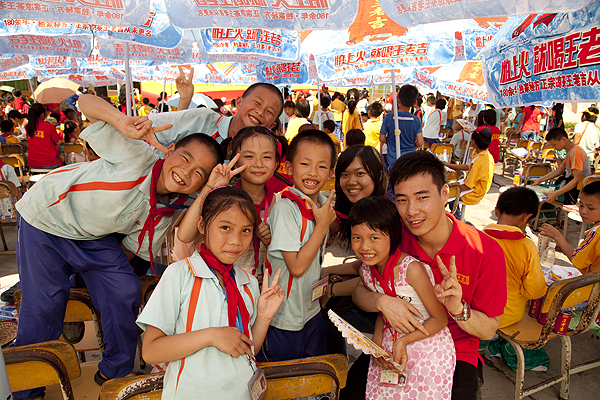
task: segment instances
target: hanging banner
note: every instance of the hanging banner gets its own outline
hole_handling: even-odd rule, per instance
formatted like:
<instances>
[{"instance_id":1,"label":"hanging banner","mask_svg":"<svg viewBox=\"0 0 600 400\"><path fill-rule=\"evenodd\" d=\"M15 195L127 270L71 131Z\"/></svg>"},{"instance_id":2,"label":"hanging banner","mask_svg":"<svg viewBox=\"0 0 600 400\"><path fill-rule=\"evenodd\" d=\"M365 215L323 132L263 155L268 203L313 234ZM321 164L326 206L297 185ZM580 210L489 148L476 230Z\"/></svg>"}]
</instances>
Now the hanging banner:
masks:
<instances>
[{"instance_id":1,"label":"hanging banner","mask_svg":"<svg viewBox=\"0 0 600 400\"><path fill-rule=\"evenodd\" d=\"M340 29L349 27L355 19L359 0L165 0L170 20L176 25L185 29L201 28L210 26L260 28L299 30L316 29Z\"/></svg>"},{"instance_id":2,"label":"hanging banner","mask_svg":"<svg viewBox=\"0 0 600 400\"><path fill-rule=\"evenodd\" d=\"M600 1L596 1L583 9L570 13L535 15L515 17L505 23L483 52L485 59L484 75L491 101L497 106L504 106L539 104L549 99L558 102L586 102L600 100Z\"/></svg>"},{"instance_id":3,"label":"hanging banner","mask_svg":"<svg viewBox=\"0 0 600 400\"><path fill-rule=\"evenodd\" d=\"M179 63L184 64L191 62L192 48L191 43L183 44L179 46L171 48L165 48L142 44L134 43L129 43L129 60L139 60L154 61L168 63ZM123 60L125 56L125 42L112 40L106 40L98 38L100 56L109 59Z\"/></svg>"},{"instance_id":4,"label":"hanging banner","mask_svg":"<svg viewBox=\"0 0 600 400\"><path fill-rule=\"evenodd\" d=\"M78 65L74 58L65 56L32 56L30 58L31 66L37 70L41 69L56 68L62 68L66 69L71 68L76 68Z\"/></svg>"},{"instance_id":5,"label":"hanging banner","mask_svg":"<svg viewBox=\"0 0 600 400\"><path fill-rule=\"evenodd\" d=\"M147 67L139 66L137 67L132 67L131 69L132 81L139 82L145 82L153 80L153 75L156 68L155 66Z\"/></svg>"},{"instance_id":6,"label":"hanging banner","mask_svg":"<svg viewBox=\"0 0 600 400\"><path fill-rule=\"evenodd\" d=\"M29 62L29 56L22 54L8 54L6 55L0 55L0 71L6 71L23 65L27 65Z\"/></svg>"},{"instance_id":7,"label":"hanging banner","mask_svg":"<svg viewBox=\"0 0 600 400\"><path fill-rule=\"evenodd\" d=\"M409 68L404 68L400 69L396 68L394 69L395 77L395 81L397 85L400 85L414 82L414 73L413 69ZM373 85L392 85L391 69L381 71L375 71L373 74Z\"/></svg>"},{"instance_id":8,"label":"hanging banner","mask_svg":"<svg viewBox=\"0 0 600 400\"><path fill-rule=\"evenodd\" d=\"M295 62L273 62L261 61L256 67L256 74L259 82L271 83L275 85L288 84L304 84L308 79L308 65L299 61Z\"/></svg>"},{"instance_id":9,"label":"hanging banner","mask_svg":"<svg viewBox=\"0 0 600 400\"><path fill-rule=\"evenodd\" d=\"M35 77L35 71L27 65L22 66L5 71L0 71L0 81L12 80L29 79Z\"/></svg>"},{"instance_id":10,"label":"hanging banner","mask_svg":"<svg viewBox=\"0 0 600 400\"><path fill-rule=\"evenodd\" d=\"M142 25L149 17L139 10L148 10L150 5L149 0L58 0L24 1L0 1L0 12L5 19L28 19L42 21L53 21L76 22L96 24L103 24L115 26Z\"/></svg>"},{"instance_id":11,"label":"hanging banner","mask_svg":"<svg viewBox=\"0 0 600 400\"><path fill-rule=\"evenodd\" d=\"M445 95L457 98L464 101L473 100L478 103L489 103L487 90L484 84L484 80L481 62L464 62L457 62L441 67L431 74L434 80L434 89Z\"/></svg>"},{"instance_id":12,"label":"hanging banner","mask_svg":"<svg viewBox=\"0 0 600 400\"><path fill-rule=\"evenodd\" d=\"M108 86L116 85L117 84L117 80L112 76L106 75L90 75L88 76L84 76L84 79L83 79L86 84L85 86L87 86L87 84L91 84L93 87Z\"/></svg>"},{"instance_id":13,"label":"hanging banner","mask_svg":"<svg viewBox=\"0 0 600 400\"><path fill-rule=\"evenodd\" d=\"M342 78L342 82L341 82L343 87L364 87L371 86L372 84L372 75L365 75L363 76L358 76L346 78Z\"/></svg>"},{"instance_id":14,"label":"hanging banner","mask_svg":"<svg viewBox=\"0 0 600 400\"><path fill-rule=\"evenodd\" d=\"M60 36L50 36L19 34L0 37L0 53L22 53L30 55L41 55L83 57L87 57L91 53L92 47L92 36L84 35Z\"/></svg>"},{"instance_id":15,"label":"hanging banner","mask_svg":"<svg viewBox=\"0 0 600 400\"><path fill-rule=\"evenodd\" d=\"M57 76L76 75L81 75L83 71L80 67L73 67L71 68L54 68L36 69L36 75L41 79L45 79L46 80Z\"/></svg>"},{"instance_id":16,"label":"hanging banner","mask_svg":"<svg viewBox=\"0 0 600 400\"><path fill-rule=\"evenodd\" d=\"M532 13L549 12L568 12L580 9L588 4L590 0L545 0L527 1L507 0L499 2L495 0L379 0L382 9L388 17L404 27L410 27L434 22L472 18L519 15Z\"/></svg>"},{"instance_id":17,"label":"hanging banner","mask_svg":"<svg viewBox=\"0 0 600 400\"><path fill-rule=\"evenodd\" d=\"M417 69L414 69L414 78L415 82L421 86L424 86L428 88L433 89L435 88L434 78L431 74L431 69L424 69L426 68L419 69L415 68Z\"/></svg>"},{"instance_id":18,"label":"hanging banner","mask_svg":"<svg viewBox=\"0 0 600 400\"><path fill-rule=\"evenodd\" d=\"M83 58L78 58L77 61L78 65L83 68L90 69L116 67L124 67L124 62L123 58L119 59L111 59L102 57L99 52L99 41L97 37L94 41L94 48L90 56ZM147 60L130 60L129 64L131 67L136 66L147 66L152 65L153 61Z\"/></svg>"}]
</instances>

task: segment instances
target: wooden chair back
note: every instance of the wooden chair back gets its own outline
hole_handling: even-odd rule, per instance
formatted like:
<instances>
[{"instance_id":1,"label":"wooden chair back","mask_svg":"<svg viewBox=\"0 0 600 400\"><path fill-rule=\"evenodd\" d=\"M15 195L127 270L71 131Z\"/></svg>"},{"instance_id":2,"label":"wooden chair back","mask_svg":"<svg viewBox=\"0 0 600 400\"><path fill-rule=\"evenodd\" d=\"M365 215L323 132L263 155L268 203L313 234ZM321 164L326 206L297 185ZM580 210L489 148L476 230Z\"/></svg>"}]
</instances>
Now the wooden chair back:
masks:
<instances>
[{"instance_id":1,"label":"wooden chair back","mask_svg":"<svg viewBox=\"0 0 600 400\"><path fill-rule=\"evenodd\" d=\"M458 180L460 175L460 171L454 170L447 170L446 173L446 182L450 183Z\"/></svg>"},{"instance_id":2,"label":"wooden chair back","mask_svg":"<svg viewBox=\"0 0 600 400\"><path fill-rule=\"evenodd\" d=\"M459 183L458 182L448 183L449 189L449 195L448 200L449 202L453 200L454 200L454 204L451 211L449 211L453 214L455 213L457 208L458 208L460 201L459 203L461 192L461 188Z\"/></svg>"},{"instance_id":3,"label":"wooden chair back","mask_svg":"<svg viewBox=\"0 0 600 400\"><path fill-rule=\"evenodd\" d=\"M454 145L447 143L435 143L431 145L431 149L430 151L435 154L443 154L445 149L447 154L451 157L454 151Z\"/></svg>"},{"instance_id":4,"label":"wooden chair back","mask_svg":"<svg viewBox=\"0 0 600 400\"><path fill-rule=\"evenodd\" d=\"M577 188L580 190L588 184L591 183L595 182L600 181L600 174L592 174L579 179L581 180L578 183Z\"/></svg>"},{"instance_id":5,"label":"wooden chair back","mask_svg":"<svg viewBox=\"0 0 600 400\"><path fill-rule=\"evenodd\" d=\"M22 158L16 154L14 154L7 156L1 156L0 159L2 161L6 164L18 170L18 178L21 184L22 185L26 185L29 181L29 175L25 174L24 163Z\"/></svg>"},{"instance_id":6,"label":"wooden chair back","mask_svg":"<svg viewBox=\"0 0 600 400\"><path fill-rule=\"evenodd\" d=\"M98 400L161 400L164 377L164 372L154 374L114 379L108 381L101 386Z\"/></svg>"},{"instance_id":7,"label":"wooden chair back","mask_svg":"<svg viewBox=\"0 0 600 400\"><path fill-rule=\"evenodd\" d=\"M526 186L530 180L535 180L540 177L545 175L550 172L552 168L549 164L525 164L523 168L523 172L521 182Z\"/></svg>"},{"instance_id":8,"label":"wooden chair back","mask_svg":"<svg viewBox=\"0 0 600 400\"><path fill-rule=\"evenodd\" d=\"M1 151L2 155L20 154L22 158L24 156L25 152L24 146L20 143L8 143L6 144L1 146Z\"/></svg>"}]
</instances>

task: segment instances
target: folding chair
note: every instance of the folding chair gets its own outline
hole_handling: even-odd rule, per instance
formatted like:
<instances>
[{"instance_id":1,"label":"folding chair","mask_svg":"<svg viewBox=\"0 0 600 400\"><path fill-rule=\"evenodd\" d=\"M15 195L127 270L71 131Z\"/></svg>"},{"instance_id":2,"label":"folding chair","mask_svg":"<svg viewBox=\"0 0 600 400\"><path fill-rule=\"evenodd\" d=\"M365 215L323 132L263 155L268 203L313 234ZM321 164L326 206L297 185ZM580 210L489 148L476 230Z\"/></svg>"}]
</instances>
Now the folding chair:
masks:
<instances>
[{"instance_id":1,"label":"folding chair","mask_svg":"<svg viewBox=\"0 0 600 400\"><path fill-rule=\"evenodd\" d=\"M17 177L23 188L25 188L29 185L30 178L29 174L25 174L25 165L23 162L22 158L15 154L8 156L1 156L0 159L2 161L6 164L18 170L18 175Z\"/></svg>"},{"instance_id":2,"label":"folding chair","mask_svg":"<svg viewBox=\"0 0 600 400\"><path fill-rule=\"evenodd\" d=\"M1 149L2 155L11 155L16 154L20 156L22 160L26 157L25 156L26 151L24 147L21 143L8 143L6 144L1 146Z\"/></svg>"},{"instance_id":3,"label":"folding chair","mask_svg":"<svg viewBox=\"0 0 600 400\"><path fill-rule=\"evenodd\" d=\"M21 195L20 191L15 186L11 181L0 181L0 200L2 203L2 215L0 215L0 234L4 250L0 252L1 255L16 255L16 251L9 251L3 229L3 227L10 226L17 226L16 213L15 198L19 199Z\"/></svg>"},{"instance_id":4,"label":"folding chair","mask_svg":"<svg viewBox=\"0 0 600 400\"><path fill-rule=\"evenodd\" d=\"M64 156L65 164L75 163L75 154L82 154L85 162L89 161L87 156L86 149L84 145L80 143L69 143L63 145L63 152ZM73 158L72 162L68 162L68 155L73 154Z\"/></svg>"},{"instance_id":5,"label":"folding chair","mask_svg":"<svg viewBox=\"0 0 600 400\"><path fill-rule=\"evenodd\" d=\"M568 399L570 375L594 368L600 367L600 359L575 366L571 366L571 337L584 332L593 324L600 308L600 271L593 271L585 275L569 279L557 281L550 286L544 299L540 312L547 313L547 319L543 325L526 313L521 321L497 331L498 335L508 341L515 351L517 358L514 399L520 400L537 392L554 385L560 382L560 399ZM550 340L560 336L562 346L560 375L551 378L531 387L524 388L525 361L522 349L533 350L541 348ZM579 323L575 329L567 332L563 335L556 334L552 331L561 310L571 307L584 301L588 301Z\"/></svg>"},{"instance_id":6,"label":"folding chair","mask_svg":"<svg viewBox=\"0 0 600 400\"><path fill-rule=\"evenodd\" d=\"M546 144L542 149L540 153L539 160L539 162L544 163L556 163L555 149Z\"/></svg>"},{"instance_id":7,"label":"folding chair","mask_svg":"<svg viewBox=\"0 0 600 400\"><path fill-rule=\"evenodd\" d=\"M533 141L519 140L517 146L512 150L519 149L523 149L527 153L522 157L518 156L510 152L505 154L502 163L502 176L505 176L505 170L508 165L513 165L513 171L522 166L523 162L529 157L529 147Z\"/></svg>"},{"instance_id":8,"label":"folding chair","mask_svg":"<svg viewBox=\"0 0 600 400\"><path fill-rule=\"evenodd\" d=\"M448 202L450 202L454 200L454 203L451 211L449 211L453 214L455 213L458 207L460 202L460 198L461 190L460 183L456 182L453 182L448 184L450 190L449 191L449 195Z\"/></svg>"},{"instance_id":9,"label":"folding chair","mask_svg":"<svg viewBox=\"0 0 600 400\"><path fill-rule=\"evenodd\" d=\"M453 159L458 161L462 160L462 159L469 144L469 141L465 140L461 140L458 145L457 150L459 150L460 156L461 157L455 157L453 153Z\"/></svg>"},{"instance_id":10,"label":"folding chair","mask_svg":"<svg viewBox=\"0 0 600 400\"><path fill-rule=\"evenodd\" d=\"M443 154L445 150L447 155L449 161L450 160L451 160L454 150L454 145L446 143L433 143L430 150L434 155L441 154Z\"/></svg>"},{"instance_id":11,"label":"folding chair","mask_svg":"<svg viewBox=\"0 0 600 400\"><path fill-rule=\"evenodd\" d=\"M523 172L520 178L519 186L527 186L529 183L534 181L550 172L552 168L549 164L525 164L523 167Z\"/></svg>"}]
</instances>

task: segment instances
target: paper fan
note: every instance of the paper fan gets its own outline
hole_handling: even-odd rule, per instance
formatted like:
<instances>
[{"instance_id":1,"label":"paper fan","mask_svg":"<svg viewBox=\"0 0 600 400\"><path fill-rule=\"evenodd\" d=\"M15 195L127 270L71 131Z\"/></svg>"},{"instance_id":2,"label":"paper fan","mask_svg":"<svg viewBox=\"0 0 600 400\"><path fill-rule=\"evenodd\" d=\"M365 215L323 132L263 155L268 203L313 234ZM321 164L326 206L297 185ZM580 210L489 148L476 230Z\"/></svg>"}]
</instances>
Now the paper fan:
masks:
<instances>
[{"instance_id":1,"label":"paper fan","mask_svg":"<svg viewBox=\"0 0 600 400\"><path fill-rule=\"evenodd\" d=\"M328 310L328 316L341 333L344 338L357 349L369 355L382 358L389 362L396 367L398 371L402 371L401 365L393 361L390 354L375 343L361 332L337 315L333 310Z\"/></svg>"}]
</instances>

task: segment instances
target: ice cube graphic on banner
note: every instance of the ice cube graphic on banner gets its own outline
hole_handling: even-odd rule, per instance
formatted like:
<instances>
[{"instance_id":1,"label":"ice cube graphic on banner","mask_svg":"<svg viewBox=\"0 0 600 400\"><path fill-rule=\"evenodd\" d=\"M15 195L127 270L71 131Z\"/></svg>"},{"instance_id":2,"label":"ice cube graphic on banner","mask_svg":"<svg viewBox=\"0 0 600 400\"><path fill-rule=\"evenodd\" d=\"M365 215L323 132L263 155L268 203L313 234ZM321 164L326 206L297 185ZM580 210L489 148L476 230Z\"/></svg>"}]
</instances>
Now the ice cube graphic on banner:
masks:
<instances>
[{"instance_id":1,"label":"ice cube graphic on banner","mask_svg":"<svg viewBox=\"0 0 600 400\"><path fill-rule=\"evenodd\" d=\"M149 10L150 0L55 0L33 1L29 0L13 1L0 1L0 12L4 18L13 19L24 19L40 21L57 21L112 25L113 26L131 26L142 25L148 17L141 10Z\"/></svg>"},{"instance_id":2,"label":"ice cube graphic on banner","mask_svg":"<svg viewBox=\"0 0 600 400\"><path fill-rule=\"evenodd\" d=\"M92 49L92 35L49 36L45 35L21 34L13 34L15 35L0 36L0 53L16 53L32 55L38 55L84 57L88 57Z\"/></svg>"},{"instance_id":3,"label":"ice cube graphic on banner","mask_svg":"<svg viewBox=\"0 0 600 400\"><path fill-rule=\"evenodd\" d=\"M176 25L185 29L201 28L210 26L260 28L299 30L316 29L343 29L351 25L356 16L358 0L214 0L165 0L170 20Z\"/></svg>"},{"instance_id":4,"label":"ice cube graphic on banner","mask_svg":"<svg viewBox=\"0 0 600 400\"><path fill-rule=\"evenodd\" d=\"M27 65L29 62L29 56L22 54L2 54L0 57L0 71L6 71L23 65Z\"/></svg>"},{"instance_id":5,"label":"ice cube graphic on banner","mask_svg":"<svg viewBox=\"0 0 600 400\"><path fill-rule=\"evenodd\" d=\"M485 60L484 75L491 103L503 107L516 105L539 104L551 98L554 102L581 102L596 101L600 99L600 1L595 1L586 7L576 12L552 14L534 14L510 18L500 29L482 52Z\"/></svg>"},{"instance_id":6,"label":"ice cube graphic on banner","mask_svg":"<svg viewBox=\"0 0 600 400\"><path fill-rule=\"evenodd\" d=\"M28 65L24 65L4 71L0 71L0 81L11 80L30 79L35 77L35 71Z\"/></svg>"}]
</instances>

